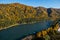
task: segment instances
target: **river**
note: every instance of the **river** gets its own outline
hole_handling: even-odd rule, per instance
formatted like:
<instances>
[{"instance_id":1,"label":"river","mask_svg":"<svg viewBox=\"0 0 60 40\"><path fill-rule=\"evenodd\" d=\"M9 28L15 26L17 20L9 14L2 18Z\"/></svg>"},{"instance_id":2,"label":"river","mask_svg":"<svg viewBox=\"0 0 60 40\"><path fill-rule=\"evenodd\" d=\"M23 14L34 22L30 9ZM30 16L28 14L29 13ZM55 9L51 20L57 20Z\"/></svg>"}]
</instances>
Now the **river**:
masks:
<instances>
[{"instance_id":1,"label":"river","mask_svg":"<svg viewBox=\"0 0 60 40\"><path fill-rule=\"evenodd\" d=\"M52 22L53 21L43 21L41 22L40 22L32 24L27 24L19 25L9 28L5 29L0 31L0 40L17 40L15 39L20 38L24 36L25 35L34 34L32 33L38 32L45 29L49 28Z\"/></svg>"}]
</instances>

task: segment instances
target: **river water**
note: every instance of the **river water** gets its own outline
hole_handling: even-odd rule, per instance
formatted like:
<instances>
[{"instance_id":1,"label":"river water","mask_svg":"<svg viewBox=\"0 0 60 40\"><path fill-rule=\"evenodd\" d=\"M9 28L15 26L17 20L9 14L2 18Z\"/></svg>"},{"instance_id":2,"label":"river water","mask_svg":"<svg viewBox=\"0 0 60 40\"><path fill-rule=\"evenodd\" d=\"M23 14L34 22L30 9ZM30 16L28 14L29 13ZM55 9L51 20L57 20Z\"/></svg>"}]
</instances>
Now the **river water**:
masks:
<instances>
[{"instance_id":1,"label":"river water","mask_svg":"<svg viewBox=\"0 0 60 40\"><path fill-rule=\"evenodd\" d=\"M16 26L3 30L0 31L0 40L15 40L24 36L25 35L34 34L32 33L38 32L45 29L49 28L52 22L53 21L44 21L40 22L32 24L25 24Z\"/></svg>"}]
</instances>

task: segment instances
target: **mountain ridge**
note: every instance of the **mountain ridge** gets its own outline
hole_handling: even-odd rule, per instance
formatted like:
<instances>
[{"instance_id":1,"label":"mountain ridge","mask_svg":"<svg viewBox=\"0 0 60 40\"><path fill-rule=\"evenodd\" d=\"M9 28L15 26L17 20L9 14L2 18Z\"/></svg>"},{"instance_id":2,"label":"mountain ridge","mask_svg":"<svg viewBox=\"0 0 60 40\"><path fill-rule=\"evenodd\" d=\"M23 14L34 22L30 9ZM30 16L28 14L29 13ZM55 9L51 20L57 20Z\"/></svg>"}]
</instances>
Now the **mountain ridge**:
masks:
<instances>
[{"instance_id":1,"label":"mountain ridge","mask_svg":"<svg viewBox=\"0 0 60 40\"><path fill-rule=\"evenodd\" d=\"M29 23L33 23L42 21L49 20L56 21L54 20L60 19L60 9L49 8L39 7L35 7L29 6L22 4L16 3L13 3L9 4L0 4L0 28L4 28L17 23L21 24L26 23L26 24Z\"/></svg>"}]
</instances>

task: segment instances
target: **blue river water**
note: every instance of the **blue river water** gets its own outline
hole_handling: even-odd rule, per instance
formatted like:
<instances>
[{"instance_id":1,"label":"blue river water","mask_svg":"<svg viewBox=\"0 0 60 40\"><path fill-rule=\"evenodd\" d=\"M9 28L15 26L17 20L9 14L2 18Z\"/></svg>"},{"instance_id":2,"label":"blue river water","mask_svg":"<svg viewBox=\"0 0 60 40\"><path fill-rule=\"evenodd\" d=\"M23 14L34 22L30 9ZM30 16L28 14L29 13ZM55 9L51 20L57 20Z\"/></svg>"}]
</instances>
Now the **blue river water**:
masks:
<instances>
[{"instance_id":1,"label":"blue river water","mask_svg":"<svg viewBox=\"0 0 60 40\"><path fill-rule=\"evenodd\" d=\"M3 30L0 31L0 40L17 40L15 39L20 38L24 36L24 35L33 34L33 33L41 31L50 27L52 22L53 21L44 21L40 22L32 24L27 24L15 26L7 29Z\"/></svg>"}]
</instances>

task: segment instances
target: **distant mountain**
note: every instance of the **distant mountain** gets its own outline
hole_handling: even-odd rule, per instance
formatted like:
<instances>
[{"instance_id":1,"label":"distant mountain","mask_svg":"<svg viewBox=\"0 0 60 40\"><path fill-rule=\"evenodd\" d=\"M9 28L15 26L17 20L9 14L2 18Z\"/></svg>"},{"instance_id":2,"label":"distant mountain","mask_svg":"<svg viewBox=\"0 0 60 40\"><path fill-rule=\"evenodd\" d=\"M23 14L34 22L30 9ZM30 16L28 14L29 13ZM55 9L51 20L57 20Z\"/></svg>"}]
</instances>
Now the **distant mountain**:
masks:
<instances>
[{"instance_id":1,"label":"distant mountain","mask_svg":"<svg viewBox=\"0 0 60 40\"><path fill-rule=\"evenodd\" d=\"M0 29L2 29L10 26L16 24L22 24L33 23L45 20L54 20L52 21L59 19L60 19L60 9L52 8L36 7L28 6L21 4L17 3L13 3L11 4L0 4Z\"/></svg>"}]
</instances>

